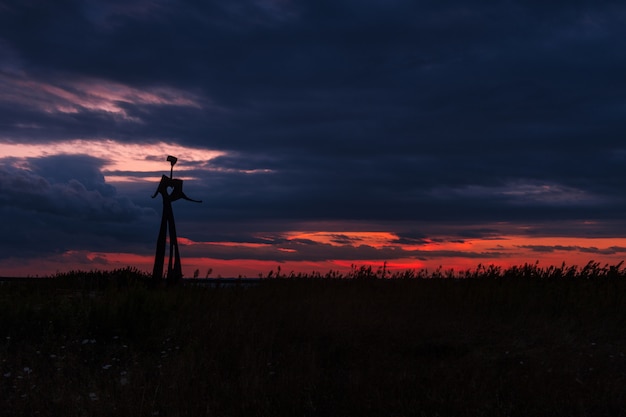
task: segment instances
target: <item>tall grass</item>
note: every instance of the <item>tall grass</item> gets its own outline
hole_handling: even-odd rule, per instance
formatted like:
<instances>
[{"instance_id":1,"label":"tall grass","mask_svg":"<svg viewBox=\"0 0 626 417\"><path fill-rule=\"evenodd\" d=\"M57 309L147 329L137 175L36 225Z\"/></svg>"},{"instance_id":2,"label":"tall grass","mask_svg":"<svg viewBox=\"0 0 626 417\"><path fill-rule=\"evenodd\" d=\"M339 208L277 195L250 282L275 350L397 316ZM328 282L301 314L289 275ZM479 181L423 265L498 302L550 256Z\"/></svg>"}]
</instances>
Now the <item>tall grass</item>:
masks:
<instances>
[{"instance_id":1,"label":"tall grass","mask_svg":"<svg viewBox=\"0 0 626 417\"><path fill-rule=\"evenodd\" d=\"M63 274L46 281L11 282L0 285L0 415L273 416L389 416L603 416L626 415L626 396L623 388L626 377L626 274L622 266L602 266L593 262L581 267L540 268L533 264L507 269L483 265L472 271L406 271L399 273L356 267L349 274L303 275L275 273L255 286L150 288L145 274L135 270Z\"/></svg>"}]
</instances>

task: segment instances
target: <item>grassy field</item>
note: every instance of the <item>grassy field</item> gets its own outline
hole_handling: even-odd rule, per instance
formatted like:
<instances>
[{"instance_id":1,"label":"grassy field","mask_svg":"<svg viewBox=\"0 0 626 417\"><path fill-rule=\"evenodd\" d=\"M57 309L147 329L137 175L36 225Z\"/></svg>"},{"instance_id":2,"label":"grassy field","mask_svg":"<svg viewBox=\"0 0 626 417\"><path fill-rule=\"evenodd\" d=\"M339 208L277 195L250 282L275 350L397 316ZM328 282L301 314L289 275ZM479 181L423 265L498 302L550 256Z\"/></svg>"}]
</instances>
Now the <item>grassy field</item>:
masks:
<instances>
[{"instance_id":1,"label":"grassy field","mask_svg":"<svg viewBox=\"0 0 626 417\"><path fill-rule=\"evenodd\" d=\"M0 284L0 415L54 416L520 416L626 416L626 273L620 266L608 267L590 264L583 268L538 268L532 265L506 270L484 266L461 274L411 271L382 279L382 272L360 267L348 275L270 278L254 286L218 288L191 286L149 288L142 274L129 269L102 273L71 273L44 280Z\"/></svg>"}]
</instances>

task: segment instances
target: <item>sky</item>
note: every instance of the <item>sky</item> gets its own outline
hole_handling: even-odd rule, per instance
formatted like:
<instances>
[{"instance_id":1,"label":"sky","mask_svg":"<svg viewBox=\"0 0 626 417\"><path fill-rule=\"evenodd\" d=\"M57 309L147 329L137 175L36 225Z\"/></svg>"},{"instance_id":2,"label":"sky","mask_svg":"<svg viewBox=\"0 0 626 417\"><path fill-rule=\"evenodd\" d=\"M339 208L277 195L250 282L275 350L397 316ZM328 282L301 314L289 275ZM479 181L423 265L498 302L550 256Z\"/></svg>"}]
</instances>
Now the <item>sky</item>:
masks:
<instances>
[{"instance_id":1,"label":"sky","mask_svg":"<svg viewBox=\"0 0 626 417\"><path fill-rule=\"evenodd\" d=\"M256 276L281 267L281 273L347 271L354 265L386 266L388 270L435 268L462 270L482 265L585 265L588 261L615 264L626 258L626 53L626 5L622 1L324 0L21 0L0 2L0 276L40 276L73 270L102 270L131 266L151 272L162 209L160 198L151 199L162 174L169 175L168 154L178 157L173 176L184 180L185 194L203 203L173 202L184 275Z\"/></svg>"}]
</instances>

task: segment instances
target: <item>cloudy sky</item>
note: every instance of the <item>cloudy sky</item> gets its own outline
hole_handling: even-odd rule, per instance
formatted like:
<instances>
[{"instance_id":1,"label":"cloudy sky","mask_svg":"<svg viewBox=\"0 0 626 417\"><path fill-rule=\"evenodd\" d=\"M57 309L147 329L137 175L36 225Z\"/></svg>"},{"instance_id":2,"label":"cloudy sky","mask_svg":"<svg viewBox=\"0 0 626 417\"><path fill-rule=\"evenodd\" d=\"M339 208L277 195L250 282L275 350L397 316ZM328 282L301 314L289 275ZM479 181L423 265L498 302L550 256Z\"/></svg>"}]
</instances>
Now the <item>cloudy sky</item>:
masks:
<instances>
[{"instance_id":1,"label":"cloudy sky","mask_svg":"<svg viewBox=\"0 0 626 417\"><path fill-rule=\"evenodd\" d=\"M162 202L151 198L162 174L169 174L168 154L180 158L173 175L184 180L186 194L204 203L174 202L185 277L213 268L213 276L255 276L280 266L283 272L345 270L353 264L378 266L386 261L389 268L471 268L479 264L586 264L589 260L616 263L626 258L626 5L621 1L509 1L317 0L58 0L0 0L0 214L3 220L0 244L0 275L41 275L72 269L107 269L130 265L151 272Z\"/></svg>"}]
</instances>

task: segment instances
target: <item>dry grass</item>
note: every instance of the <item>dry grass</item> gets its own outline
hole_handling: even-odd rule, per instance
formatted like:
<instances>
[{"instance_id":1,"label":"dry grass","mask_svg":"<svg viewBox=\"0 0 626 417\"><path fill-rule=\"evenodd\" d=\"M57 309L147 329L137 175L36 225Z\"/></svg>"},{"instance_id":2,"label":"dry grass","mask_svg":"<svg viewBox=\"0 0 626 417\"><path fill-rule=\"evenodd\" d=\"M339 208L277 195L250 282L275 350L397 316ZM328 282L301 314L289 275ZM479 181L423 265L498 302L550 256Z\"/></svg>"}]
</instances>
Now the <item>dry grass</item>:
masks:
<instances>
[{"instance_id":1,"label":"dry grass","mask_svg":"<svg viewBox=\"0 0 626 417\"><path fill-rule=\"evenodd\" d=\"M370 270L357 271L347 279L297 278L269 279L256 286L223 288L193 287L147 288L140 273L128 270L105 273L73 273L45 282L0 285L0 415L133 416L382 416L626 416L626 398L623 387L626 380L626 275L622 269L591 264L587 269L522 267L506 271L486 267L466 272L463 279L436 277L380 279Z\"/></svg>"}]
</instances>

